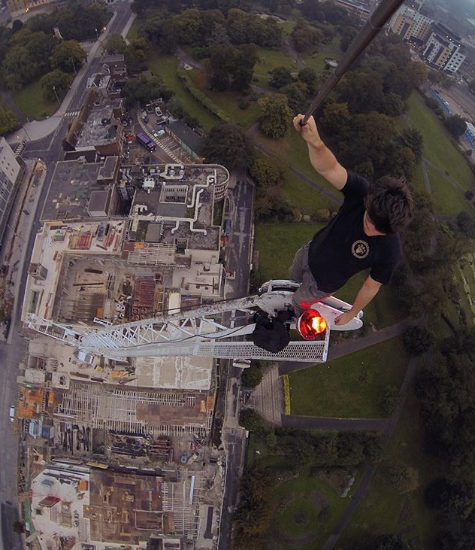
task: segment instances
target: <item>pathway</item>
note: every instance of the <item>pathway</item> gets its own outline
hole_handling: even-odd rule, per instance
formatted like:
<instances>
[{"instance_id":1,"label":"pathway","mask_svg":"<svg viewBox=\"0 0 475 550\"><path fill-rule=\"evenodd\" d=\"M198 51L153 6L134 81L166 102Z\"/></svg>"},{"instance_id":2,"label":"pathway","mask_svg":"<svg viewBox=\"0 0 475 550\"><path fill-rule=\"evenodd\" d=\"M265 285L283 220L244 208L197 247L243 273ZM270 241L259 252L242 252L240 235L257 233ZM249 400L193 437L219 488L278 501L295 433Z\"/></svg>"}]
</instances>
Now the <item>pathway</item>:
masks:
<instances>
[{"instance_id":1,"label":"pathway","mask_svg":"<svg viewBox=\"0 0 475 550\"><path fill-rule=\"evenodd\" d=\"M290 55L294 60L297 67L300 70L306 67L306 63L305 62L300 55L295 49L293 45L290 37L285 37L283 42L287 50Z\"/></svg>"},{"instance_id":2,"label":"pathway","mask_svg":"<svg viewBox=\"0 0 475 550\"><path fill-rule=\"evenodd\" d=\"M273 364L264 368L263 378L260 384L254 389L247 405L255 410L266 420L273 426L277 426L281 425L281 416L283 409L283 393L281 381L277 365Z\"/></svg>"},{"instance_id":3,"label":"pathway","mask_svg":"<svg viewBox=\"0 0 475 550\"><path fill-rule=\"evenodd\" d=\"M432 191L431 186L430 179L428 175L426 163L426 159L422 157L421 162L421 166L426 190L431 196Z\"/></svg>"},{"instance_id":4,"label":"pathway","mask_svg":"<svg viewBox=\"0 0 475 550\"><path fill-rule=\"evenodd\" d=\"M299 415L286 415L282 414L281 419L281 425L285 427L293 427L298 429L307 430L317 429L331 431L372 431L381 432L385 431L390 419L378 418L349 418L327 417L311 417Z\"/></svg>"}]
</instances>

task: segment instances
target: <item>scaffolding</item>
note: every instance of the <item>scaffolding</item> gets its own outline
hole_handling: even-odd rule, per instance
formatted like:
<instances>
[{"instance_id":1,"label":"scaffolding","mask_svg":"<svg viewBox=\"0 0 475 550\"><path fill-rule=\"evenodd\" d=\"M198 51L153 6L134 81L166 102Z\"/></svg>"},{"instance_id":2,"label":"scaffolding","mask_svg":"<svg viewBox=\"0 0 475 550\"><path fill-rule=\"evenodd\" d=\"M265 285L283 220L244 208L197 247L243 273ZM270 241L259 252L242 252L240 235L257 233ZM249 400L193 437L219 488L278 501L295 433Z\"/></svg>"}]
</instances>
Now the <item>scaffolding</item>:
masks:
<instances>
[{"instance_id":1,"label":"scaffolding","mask_svg":"<svg viewBox=\"0 0 475 550\"><path fill-rule=\"evenodd\" d=\"M166 406L176 408L196 406L196 396L184 393L174 392L127 391L122 389L78 382L72 382L69 391L63 395L63 399L58 403L55 413L56 418L67 421L73 419L86 425L91 428L142 435L150 433L155 436L162 435L174 436L189 433L195 434L201 437L206 436L211 429L212 411L208 410L202 416L202 421L189 422L182 425L164 424L156 427L137 417L138 406L142 404Z\"/></svg>"},{"instance_id":2,"label":"scaffolding","mask_svg":"<svg viewBox=\"0 0 475 550\"><path fill-rule=\"evenodd\" d=\"M163 482L161 487L162 495L162 507L164 512L172 513L176 535L185 536L196 539L198 535L198 528L199 510L198 506L200 497L202 480L199 472L193 472L193 475L189 476L181 483L175 483Z\"/></svg>"}]
</instances>

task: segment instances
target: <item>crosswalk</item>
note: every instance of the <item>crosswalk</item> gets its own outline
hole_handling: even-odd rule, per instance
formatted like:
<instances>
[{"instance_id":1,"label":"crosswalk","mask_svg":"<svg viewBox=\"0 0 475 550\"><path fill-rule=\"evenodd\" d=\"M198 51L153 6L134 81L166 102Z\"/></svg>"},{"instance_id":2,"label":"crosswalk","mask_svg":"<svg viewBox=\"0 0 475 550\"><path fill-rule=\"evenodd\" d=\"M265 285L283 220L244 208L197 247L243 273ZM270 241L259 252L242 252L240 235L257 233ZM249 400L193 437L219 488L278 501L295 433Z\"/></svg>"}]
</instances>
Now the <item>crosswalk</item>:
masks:
<instances>
[{"instance_id":1,"label":"crosswalk","mask_svg":"<svg viewBox=\"0 0 475 550\"><path fill-rule=\"evenodd\" d=\"M78 116L80 112L81 111L78 110L74 111L69 111L64 114L64 117L71 118Z\"/></svg>"},{"instance_id":2,"label":"crosswalk","mask_svg":"<svg viewBox=\"0 0 475 550\"><path fill-rule=\"evenodd\" d=\"M174 152L167 146L170 144L168 140L171 138L164 138L160 139L155 137L153 138L152 138L156 144L172 158L175 162L180 163L183 161L175 155Z\"/></svg>"},{"instance_id":3,"label":"crosswalk","mask_svg":"<svg viewBox=\"0 0 475 550\"><path fill-rule=\"evenodd\" d=\"M25 140L21 140L16 146L14 151L15 155L20 155L22 152L25 146L26 142Z\"/></svg>"}]
</instances>

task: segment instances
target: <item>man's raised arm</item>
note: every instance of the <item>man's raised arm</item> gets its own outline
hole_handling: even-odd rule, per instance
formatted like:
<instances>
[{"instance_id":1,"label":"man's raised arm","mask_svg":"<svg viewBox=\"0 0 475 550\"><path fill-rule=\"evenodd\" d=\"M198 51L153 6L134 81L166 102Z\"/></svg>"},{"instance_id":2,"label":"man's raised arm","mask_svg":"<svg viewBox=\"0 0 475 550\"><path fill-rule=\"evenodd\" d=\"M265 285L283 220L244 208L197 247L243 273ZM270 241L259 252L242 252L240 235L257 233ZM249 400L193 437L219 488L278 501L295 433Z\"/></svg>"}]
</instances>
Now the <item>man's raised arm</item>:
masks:
<instances>
[{"instance_id":1,"label":"man's raised arm","mask_svg":"<svg viewBox=\"0 0 475 550\"><path fill-rule=\"evenodd\" d=\"M300 122L305 116L300 114L293 118L294 128L301 134L303 139L307 142L309 153L310 162L317 172L338 190L342 189L346 183L347 179L347 171L337 160L333 153L329 150L323 142L318 132L313 116L309 117L307 123L301 127Z\"/></svg>"}]
</instances>

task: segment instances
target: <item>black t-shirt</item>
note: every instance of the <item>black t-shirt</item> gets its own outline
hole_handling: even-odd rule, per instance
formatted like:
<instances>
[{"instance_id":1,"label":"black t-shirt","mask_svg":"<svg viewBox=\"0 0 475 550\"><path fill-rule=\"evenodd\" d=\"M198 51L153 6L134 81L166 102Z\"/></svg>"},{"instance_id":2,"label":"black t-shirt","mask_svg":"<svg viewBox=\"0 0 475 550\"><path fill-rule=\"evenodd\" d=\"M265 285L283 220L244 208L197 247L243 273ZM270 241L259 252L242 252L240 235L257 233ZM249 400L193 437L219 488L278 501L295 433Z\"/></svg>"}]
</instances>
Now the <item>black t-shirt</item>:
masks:
<instances>
[{"instance_id":1,"label":"black t-shirt","mask_svg":"<svg viewBox=\"0 0 475 550\"><path fill-rule=\"evenodd\" d=\"M364 178L348 171L348 179L342 190L344 201L335 218L324 228L313 237L309 250L309 266L320 290L325 292L332 293L339 289L355 274L370 267L370 275L374 280L383 284L388 283L394 270L402 256L400 238L398 234L391 234L380 236L368 236L364 233L363 224L363 218L365 210L364 199L369 190L369 184Z\"/></svg>"}]
</instances>

